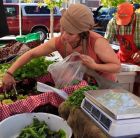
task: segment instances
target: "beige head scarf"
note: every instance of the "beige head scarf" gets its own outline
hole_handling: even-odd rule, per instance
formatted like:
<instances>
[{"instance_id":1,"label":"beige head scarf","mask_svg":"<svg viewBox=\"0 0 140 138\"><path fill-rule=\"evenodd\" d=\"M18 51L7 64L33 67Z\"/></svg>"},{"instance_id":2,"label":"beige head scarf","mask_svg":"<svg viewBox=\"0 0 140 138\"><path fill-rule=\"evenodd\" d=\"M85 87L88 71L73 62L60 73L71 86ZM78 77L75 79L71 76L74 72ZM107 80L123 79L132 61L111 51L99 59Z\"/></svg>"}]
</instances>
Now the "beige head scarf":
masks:
<instances>
[{"instance_id":1,"label":"beige head scarf","mask_svg":"<svg viewBox=\"0 0 140 138\"><path fill-rule=\"evenodd\" d=\"M94 21L92 13L88 7L82 4L71 4L70 6L63 15L60 21L61 26L63 27L66 32L74 34L78 34L82 32L88 31L92 29L94 25Z\"/></svg>"}]
</instances>

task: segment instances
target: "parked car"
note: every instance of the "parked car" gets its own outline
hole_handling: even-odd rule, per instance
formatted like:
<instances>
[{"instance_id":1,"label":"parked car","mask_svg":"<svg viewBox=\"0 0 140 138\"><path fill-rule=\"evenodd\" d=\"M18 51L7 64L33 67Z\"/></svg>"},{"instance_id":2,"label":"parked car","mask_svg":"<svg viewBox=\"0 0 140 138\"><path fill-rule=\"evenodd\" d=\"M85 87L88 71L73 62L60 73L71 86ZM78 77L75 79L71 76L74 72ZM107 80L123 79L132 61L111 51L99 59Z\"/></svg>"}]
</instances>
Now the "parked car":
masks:
<instances>
[{"instance_id":1,"label":"parked car","mask_svg":"<svg viewBox=\"0 0 140 138\"><path fill-rule=\"evenodd\" d=\"M109 21L114 15L116 11L116 8L112 7L113 8L102 7L104 6L99 6L96 11L93 11L93 16L96 24L98 24L98 29L96 30L105 32L106 30L107 25Z\"/></svg>"},{"instance_id":2,"label":"parked car","mask_svg":"<svg viewBox=\"0 0 140 138\"><path fill-rule=\"evenodd\" d=\"M18 35L19 33L19 12L20 14L19 10L21 6L21 18L22 34L34 33L35 32L40 32L41 39L42 41L46 39L50 30L50 11L47 6L47 5L43 4L40 8L37 3L21 3L21 5L19 8L19 3L4 3L6 15L7 17L7 21L9 29L11 35ZM59 22L61 15L60 11L58 7L57 6L54 10L54 32L58 32L60 31Z\"/></svg>"}]
</instances>

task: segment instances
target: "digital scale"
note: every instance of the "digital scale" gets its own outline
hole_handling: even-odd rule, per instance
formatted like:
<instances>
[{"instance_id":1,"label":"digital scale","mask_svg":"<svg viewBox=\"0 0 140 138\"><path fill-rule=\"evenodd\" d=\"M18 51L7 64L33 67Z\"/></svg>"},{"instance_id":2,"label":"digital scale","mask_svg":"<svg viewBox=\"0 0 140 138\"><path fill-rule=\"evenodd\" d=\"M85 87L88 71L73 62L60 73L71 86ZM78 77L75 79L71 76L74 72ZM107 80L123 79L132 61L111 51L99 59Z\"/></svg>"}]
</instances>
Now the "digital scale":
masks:
<instances>
[{"instance_id":1,"label":"digital scale","mask_svg":"<svg viewBox=\"0 0 140 138\"><path fill-rule=\"evenodd\" d=\"M131 138L140 136L140 98L136 96L128 91L123 89L105 89L103 90L93 90L85 92L85 97L82 102L81 107L84 112L110 137L113 138Z\"/></svg>"}]
</instances>

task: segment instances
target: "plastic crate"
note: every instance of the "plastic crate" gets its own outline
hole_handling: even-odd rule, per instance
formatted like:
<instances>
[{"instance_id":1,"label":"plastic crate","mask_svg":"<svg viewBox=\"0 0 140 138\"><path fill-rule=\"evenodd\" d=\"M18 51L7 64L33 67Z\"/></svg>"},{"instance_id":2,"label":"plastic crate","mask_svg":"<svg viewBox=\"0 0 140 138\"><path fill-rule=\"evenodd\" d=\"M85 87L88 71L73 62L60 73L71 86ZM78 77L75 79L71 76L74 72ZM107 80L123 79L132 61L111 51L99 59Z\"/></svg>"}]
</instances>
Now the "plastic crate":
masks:
<instances>
[{"instance_id":1,"label":"plastic crate","mask_svg":"<svg viewBox=\"0 0 140 138\"><path fill-rule=\"evenodd\" d=\"M117 80L121 85L123 88L131 92L133 92L133 87L135 80L136 72L121 72L117 74Z\"/></svg>"},{"instance_id":2,"label":"plastic crate","mask_svg":"<svg viewBox=\"0 0 140 138\"><path fill-rule=\"evenodd\" d=\"M36 40L40 40L40 33L30 33L30 34L19 36L16 37L16 40L23 43L28 43Z\"/></svg>"}]
</instances>

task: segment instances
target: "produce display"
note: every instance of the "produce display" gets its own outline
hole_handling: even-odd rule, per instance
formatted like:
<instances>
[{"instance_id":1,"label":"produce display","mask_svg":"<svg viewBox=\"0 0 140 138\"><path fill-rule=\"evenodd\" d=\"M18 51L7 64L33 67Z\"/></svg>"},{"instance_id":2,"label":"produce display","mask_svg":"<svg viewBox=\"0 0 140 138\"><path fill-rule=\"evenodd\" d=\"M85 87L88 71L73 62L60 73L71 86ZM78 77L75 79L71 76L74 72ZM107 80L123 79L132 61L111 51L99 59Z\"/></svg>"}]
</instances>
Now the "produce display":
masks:
<instances>
[{"instance_id":1,"label":"produce display","mask_svg":"<svg viewBox=\"0 0 140 138\"><path fill-rule=\"evenodd\" d=\"M47 73L47 69L49 65L53 63L53 61L46 60L45 57L41 57L39 58L33 59L28 63L21 68L17 70L14 74L15 79L18 80L22 80L26 78L34 78L42 75ZM11 65L12 64L6 63L5 64L1 64L0 67L0 72L1 76L4 74Z\"/></svg>"},{"instance_id":2,"label":"produce display","mask_svg":"<svg viewBox=\"0 0 140 138\"><path fill-rule=\"evenodd\" d=\"M11 89L3 93L4 92L0 92L0 102L3 104L10 104L16 101L16 100L25 99L30 95L40 94L36 90L36 82L35 78L43 75L48 73L47 70L48 66L53 63L53 61L49 61L44 58L46 57L41 57L39 58L33 59L28 63L21 68L17 70L14 74L15 80L17 81L16 88L18 93L16 93L14 89L11 88ZM6 63L4 64L0 64L0 87L2 87L2 78L5 73L7 70L11 65L12 64Z\"/></svg>"},{"instance_id":3,"label":"produce display","mask_svg":"<svg viewBox=\"0 0 140 138\"><path fill-rule=\"evenodd\" d=\"M95 90L99 88L96 86L87 86L83 87L73 92L71 96L70 95L66 101L66 103L73 106L77 106L80 107L81 103L84 98L85 97L84 92L91 90Z\"/></svg>"},{"instance_id":4,"label":"produce display","mask_svg":"<svg viewBox=\"0 0 140 138\"><path fill-rule=\"evenodd\" d=\"M66 138L66 134L64 130L61 129L57 131L54 131L50 130L48 126L45 121L40 121L36 118L33 118L33 123L29 125L22 129L18 137L16 138Z\"/></svg>"},{"instance_id":5,"label":"produce display","mask_svg":"<svg viewBox=\"0 0 140 138\"><path fill-rule=\"evenodd\" d=\"M14 90L10 91L10 92L5 94L5 93L0 94L0 100L1 104L11 104L15 102L17 100L25 99L29 96L25 94L16 94L12 92Z\"/></svg>"}]
</instances>

